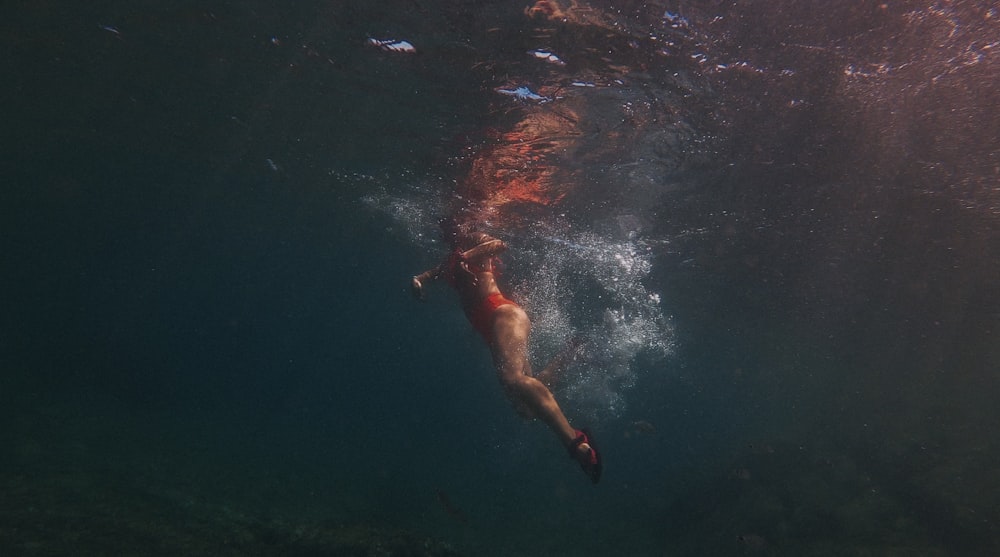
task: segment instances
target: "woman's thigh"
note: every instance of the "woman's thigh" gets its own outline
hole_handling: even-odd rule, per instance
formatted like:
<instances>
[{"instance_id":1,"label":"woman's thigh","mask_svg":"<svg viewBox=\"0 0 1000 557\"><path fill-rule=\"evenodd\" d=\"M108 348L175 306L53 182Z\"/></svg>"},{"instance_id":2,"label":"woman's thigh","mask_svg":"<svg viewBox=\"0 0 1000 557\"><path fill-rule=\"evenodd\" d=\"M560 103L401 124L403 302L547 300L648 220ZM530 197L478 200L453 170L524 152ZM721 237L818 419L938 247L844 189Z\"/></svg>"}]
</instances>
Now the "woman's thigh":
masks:
<instances>
[{"instance_id":1,"label":"woman's thigh","mask_svg":"<svg viewBox=\"0 0 1000 557\"><path fill-rule=\"evenodd\" d=\"M531 375L531 369L528 360L528 338L530 331L530 321L523 309L518 306L509 304L497 308L494 315L492 352L498 375L503 382L516 379L518 375Z\"/></svg>"}]
</instances>

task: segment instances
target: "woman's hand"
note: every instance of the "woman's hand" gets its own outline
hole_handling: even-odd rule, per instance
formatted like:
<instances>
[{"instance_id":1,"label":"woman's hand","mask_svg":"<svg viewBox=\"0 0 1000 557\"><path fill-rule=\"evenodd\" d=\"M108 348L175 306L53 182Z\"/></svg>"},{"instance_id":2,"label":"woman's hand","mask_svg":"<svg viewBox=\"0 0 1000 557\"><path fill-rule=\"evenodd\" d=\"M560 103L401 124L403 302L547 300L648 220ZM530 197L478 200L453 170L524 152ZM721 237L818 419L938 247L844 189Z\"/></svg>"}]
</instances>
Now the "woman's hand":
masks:
<instances>
[{"instance_id":1,"label":"woman's hand","mask_svg":"<svg viewBox=\"0 0 1000 557\"><path fill-rule=\"evenodd\" d=\"M424 291L423 286L420 280L417 276L413 276L411 282L411 293L417 300L424 301L426 300L426 295Z\"/></svg>"},{"instance_id":2,"label":"woman's hand","mask_svg":"<svg viewBox=\"0 0 1000 557\"><path fill-rule=\"evenodd\" d=\"M474 287L478 286L479 281L478 277L475 272L470 269L468 262L463 260L459 263L458 268L465 275L466 279L470 285Z\"/></svg>"}]
</instances>

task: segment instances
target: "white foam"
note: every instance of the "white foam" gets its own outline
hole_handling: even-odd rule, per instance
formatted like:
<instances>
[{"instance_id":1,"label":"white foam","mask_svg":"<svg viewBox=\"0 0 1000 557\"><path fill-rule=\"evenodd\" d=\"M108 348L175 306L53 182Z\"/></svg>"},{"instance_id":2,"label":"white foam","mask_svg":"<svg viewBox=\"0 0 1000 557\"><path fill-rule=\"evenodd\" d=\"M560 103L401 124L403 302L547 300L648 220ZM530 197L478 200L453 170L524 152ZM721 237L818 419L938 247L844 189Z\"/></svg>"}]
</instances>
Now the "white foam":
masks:
<instances>
[{"instance_id":1,"label":"white foam","mask_svg":"<svg viewBox=\"0 0 1000 557\"><path fill-rule=\"evenodd\" d=\"M580 355L566 371L557 393L562 403L571 407L575 416L590 419L620 416L626 410L628 391L641 382L644 371L636 365L638 358L661 359L673 353L675 340L673 326L663 311L660 294L649 289L644 283L652 270L652 249L638 234L633 232L624 240L605 237L589 231L562 230L556 234L540 224L528 232L505 234L503 230L489 230L507 241L511 248L501 283L514 299L524 306L532 320L531 351L532 365L539 370L572 339L584 341ZM412 187L403 195L388 194L383 188L362 199L366 204L389 215L421 250L442 249L436 239L436 219L444 203L428 189Z\"/></svg>"},{"instance_id":2,"label":"white foam","mask_svg":"<svg viewBox=\"0 0 1000 557\"><path fill-rule=\"evenodd\" d=\"M652 253L637 237L621 242L588 232L540 238L544 245L531 251L520 264L533 269L531 276L520 281L516 287L516 294L521 298L533 321L532 349L534 354L551 354L573 337L584 340L583 353L574 368L567 370L563 389L570 400L591 415L609 414L617 416L626 409L626 393L640 380L640 370L634 365L641 354L658 359L672 354L674 347L673 326L663 312L659 293L648 290L643 281L652 270ZM536 366L545 365L536 358Z\"/></svg>"}]
</instances>

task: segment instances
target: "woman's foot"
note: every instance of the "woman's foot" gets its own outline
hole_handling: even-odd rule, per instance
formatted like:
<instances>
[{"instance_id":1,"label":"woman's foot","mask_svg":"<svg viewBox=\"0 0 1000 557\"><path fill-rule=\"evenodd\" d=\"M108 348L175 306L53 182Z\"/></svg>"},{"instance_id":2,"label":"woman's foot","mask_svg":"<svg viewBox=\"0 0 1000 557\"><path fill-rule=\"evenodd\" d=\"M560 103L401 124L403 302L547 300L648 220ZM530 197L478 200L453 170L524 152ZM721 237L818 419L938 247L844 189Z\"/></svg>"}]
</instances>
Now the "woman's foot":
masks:
<instances>
[{"instance_id":1,"label":"woman's foot","mask_svg":"<svg viewBox=\"0 0 1000 557\"><path fill-rule=\"evenodd\" d=\"M602 460L597 448L593 441L592 434L586 429L576 431L577 436L572 440L568 446L568 450L570 457L577 461L584 473L588 475L593 483L597 484L600 479L602 471Z\"/></svg>"}]
</instances>

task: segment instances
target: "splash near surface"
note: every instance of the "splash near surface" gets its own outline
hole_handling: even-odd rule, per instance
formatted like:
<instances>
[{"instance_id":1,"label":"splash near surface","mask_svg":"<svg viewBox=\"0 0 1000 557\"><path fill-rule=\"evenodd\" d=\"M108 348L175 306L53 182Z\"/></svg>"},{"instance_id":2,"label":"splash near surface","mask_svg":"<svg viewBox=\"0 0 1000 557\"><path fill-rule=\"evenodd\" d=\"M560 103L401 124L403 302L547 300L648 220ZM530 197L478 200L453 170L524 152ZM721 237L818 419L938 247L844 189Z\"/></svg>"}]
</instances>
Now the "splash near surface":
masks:
<instances>
[{"instance_id":1,"label":"splash near surface","mask_svg":"<svg viewBox=\"0 0 1000 557\"><path fill-rule=\"evenodd\" d=\"M365 201L391 215L420 247L445 251L428 240L437 236L436 218L447 217L466 229L480 229L508 241L510 273L501 279L533 320L532 363L537 370L571 338L584 344L561 389L568 403L590 416L621 416L627 405L627 392L642 380L639 358L662 359L672 353L675 341L673 326L662 305L660 292L647 285L656 253L670 240L654 231L657 207L673 193L690 187L692 170L704 162L695 113L683 100L700 88L687 58L667 55L654 48L664 35L682 40L674 19L665 23L659 15L639 24L623 26L600 10L542 2L527 10L521 22L530 38L517 45L519 73L508 72L483 87L496 93L492 103L496 124L483 131L480 142L466 147L454 184L410 184L408 192L386 190L368 196Z\"/></svg>"},{"instance_id":2,"label":"splash near surface","mask_svg":"<svg viewBox=\"0 0 1000 557\"><path fill-rule=\"evenodd\" d=\"M531 357L533 368L540 369L568 343L576 342L582 345L561 379L558 389L577 412L593 418L620 417L627 409L627 392L641 382L644 370L635 365L638 357L660 362L674 352L674 325L662 307L661 294L645 285L653 268L654 242L643 238L634 230L620 238L604 236L583 228L559 226L559 216L552 216L553 224L536 221L534 226L506 233L491 223L487 230L504 238L511 247L500 282L511 289L511 297L525 308L532 320ZM414 190L408 199L383 193L366 197L366 203L390 215L416 245L436 255L445 251L436 236L437 215L424 190Z\"/></svg>"}]
</instances>

